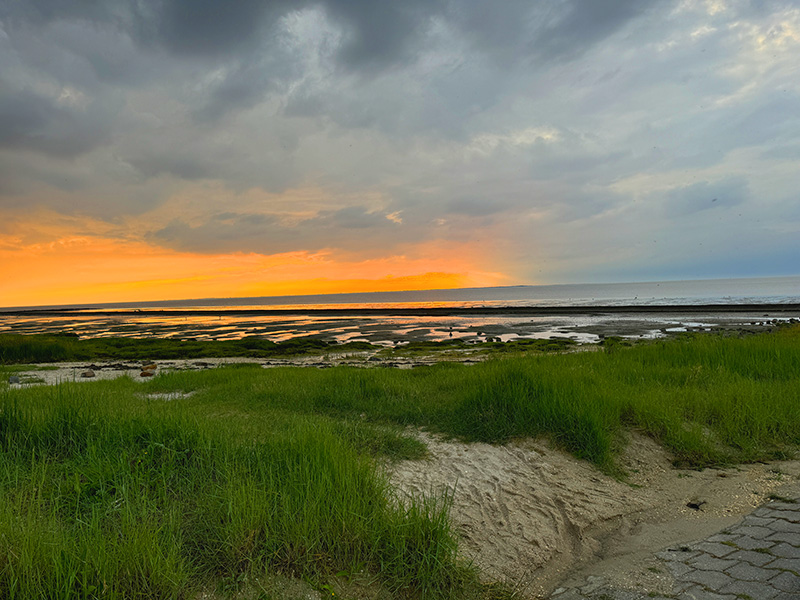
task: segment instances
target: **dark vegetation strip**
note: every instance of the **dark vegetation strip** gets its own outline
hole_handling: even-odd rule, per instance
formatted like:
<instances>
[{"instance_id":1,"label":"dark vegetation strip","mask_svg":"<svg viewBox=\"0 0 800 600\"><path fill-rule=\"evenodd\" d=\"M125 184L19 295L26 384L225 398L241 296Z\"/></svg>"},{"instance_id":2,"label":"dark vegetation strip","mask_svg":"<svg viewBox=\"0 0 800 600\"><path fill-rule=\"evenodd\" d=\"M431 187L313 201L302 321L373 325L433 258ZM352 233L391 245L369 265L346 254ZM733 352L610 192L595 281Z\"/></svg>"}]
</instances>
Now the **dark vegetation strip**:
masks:
<instances>
[{"instance_id":1,"label":"dark vegetation strip","mask_svg":"<svg viewBox=\"0 0 800 600\"><path fill-rule=\"evenodd\" d=\"M0 334L0 364L57 362L102 359L125 360L190 359L230 357L266 358L323 352L332 349L338 352L351 352L378 348L366 342L351 342L341 345L311 338L290 339L279 343L255 337L232 340L209 341L179 340L156 338L99 338L79 339L75 334L43 335Z\"/></svg>"},{"instance_id":2,"label":"dark vegetation strip","mask_svg":"<svg viewBox=\"0 0 800 600\"><path fill-rule=\"evenodd\" d=\"M342 353L376 350L380 348L367 342L355 341L343 344L312 338L296 338L277 343L257 337L247 337L237 340L201 341L154 338L95 338L79 339L75 334L41 335L0 334L0 364L42 363L89 360L149 360L192 359L234 357L271 358L331 352ZM384 352L402 355L474 348L490 352L505 353L524 351L559 351L576 343L568 339L541 340L521 339L506 343L486 342L468 345L463 340L447 340L439 342L414 341Z\"/></svg>"}]
</instances>

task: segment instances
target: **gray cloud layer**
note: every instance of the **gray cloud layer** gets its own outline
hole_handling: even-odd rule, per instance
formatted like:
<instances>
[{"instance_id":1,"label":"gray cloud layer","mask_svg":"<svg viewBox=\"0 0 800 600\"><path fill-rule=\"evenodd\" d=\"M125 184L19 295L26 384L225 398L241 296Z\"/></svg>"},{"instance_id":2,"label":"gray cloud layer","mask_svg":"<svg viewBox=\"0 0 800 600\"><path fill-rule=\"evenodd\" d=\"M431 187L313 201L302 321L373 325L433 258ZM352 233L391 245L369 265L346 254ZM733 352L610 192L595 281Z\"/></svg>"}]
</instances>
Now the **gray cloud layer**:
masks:
<instances>
[{"instance_id":1,"label":"gray cloud layer","mask_svg":"<svg viewBox=\"0 0 800 600\"><path fill-rule=\"evenodd\" d=\"M191 214L154 224L146 239L172 248L204 252L242 250L268 253L328 247L349 252L389 252L428 240L468 241L470 233L493 235L505 269L521 282L544 276L553 280L727 274L753 274L789 268L781 257L798 249L797 183L790 166L800 147L799 87L794 66L800 49L800 12L792 2L583 0L485 2L481 0L330 0L221 2L208 0L107 1L0 0L0 205L19 211L34 201L56 210L114 220L146 212L207 181L220 185L231 193L196 197ZM319 190L324 200L296 204L294 218L268 203L244 206L243 193L256 188L274 194L310 188ZM715 252L699 251L700 239L714 244Z\"/></svg>"}]
</instances>

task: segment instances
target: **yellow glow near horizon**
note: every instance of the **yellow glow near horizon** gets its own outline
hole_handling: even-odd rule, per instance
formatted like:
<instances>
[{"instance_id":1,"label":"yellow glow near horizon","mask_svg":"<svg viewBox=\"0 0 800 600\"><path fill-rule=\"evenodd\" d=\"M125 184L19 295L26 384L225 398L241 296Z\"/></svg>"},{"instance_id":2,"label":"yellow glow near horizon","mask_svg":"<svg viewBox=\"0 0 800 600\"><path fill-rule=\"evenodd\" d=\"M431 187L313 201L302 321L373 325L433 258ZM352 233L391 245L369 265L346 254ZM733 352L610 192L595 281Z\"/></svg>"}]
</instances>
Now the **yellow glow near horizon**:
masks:
<instances>
[{"instance_id":1,"label":"yellow glow near horizon","mask_svg":"<svg viewBox=\"0 0 800 600\"><path fill-rule=\"evenodd\" d=\"M18 236L0 236L0 278L3 282L0 307L127 302L218 297L223 298L255 296L413 290L499 285L507 282L503 274L477 271L471 259L477 252L466 244L416 249L415 258L400 255L366 260L355 258L340 258L328 252L295 252L268 256L250 253L211 254L205 255L169 250L143 242L82 235L66 235L43 242L25 242Z\"/></svg>"}]
</instances>

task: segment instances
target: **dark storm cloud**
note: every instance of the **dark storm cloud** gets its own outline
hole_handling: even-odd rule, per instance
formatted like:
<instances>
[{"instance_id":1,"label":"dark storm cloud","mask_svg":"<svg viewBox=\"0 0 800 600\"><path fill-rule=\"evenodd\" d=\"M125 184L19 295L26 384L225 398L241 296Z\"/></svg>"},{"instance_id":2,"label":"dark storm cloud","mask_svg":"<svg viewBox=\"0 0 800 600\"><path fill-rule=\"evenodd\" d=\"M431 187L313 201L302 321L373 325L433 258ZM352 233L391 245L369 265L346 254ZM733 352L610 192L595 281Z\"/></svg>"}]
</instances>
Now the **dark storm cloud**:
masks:
<instances>
[{"instance_id":1,"label":"dark storm cloud","mask_svg":"<svg viewBox=\"0 0 800 600\"><path fill-rule=\"evenodd\" d=\"M409 58L413 55L411 51L412 44L422 38L432 15L437 14L444 8L444 2L440 0L406 0L402 2L377 2L373 0L324 0L322 3L331 16L342 23L345 29L345 43L340 49L338 55L343 64L356 68L377 68L389 65L403 58Z\"/></svg>"},{"instance_id":2,"label":"dark storm cloud","mask_svg":"<svg viewBox=\"0 0 800 600\"><path fill-rule=\"evenodd\" d=\"M200 99L199 105L192 112L194 118L199 121L212 123L229 114L248 109L258 104L271 93L279 93L285 89L289 83L303 77L302 66L296 57L276 38L269 37L261 42L262 46L258 52L244 53L232 60L228 61L224 69L224 74L219 81L208 87Z\"/></svg>"},{"instance_id":3,"label":"dark storm cloud","mask_svg":"<svg viewBox=\"0 0 800 600\"><path fill-rule=\"evenodd\" d=\"M82 59L77 65L57 52L46 52L41 46L26 54L27 60L38 63L39 68L71 81L87 82L80 70L82 64L90 65L98 81L120 85L142 82L146 72L141 68L141 59L125 51L131 42L149 57L150 70L163 76L165 67L159 52L175 59L194 61L195 72L201 76L205 69L222 68L222 76L202 90L194 102L194 116L203 121L214 121L233 111L253 107L268 94L300 75L298 57L287 52L280 28L280 18L306 8L323 8L330 20L344 31L342 43L332 57L347 69L375 71L408 57L411 43L419 40L436 3L425 0L414 0L401 3L340 0L302 0L298 2L250 0L231 2L204 0L165 0L146 2L125 1L64 3L57 0L30 0L0 5L0 20L21 31L17 38L24 38L37 29L48 27L48 37ZM31 45L27 39L21 39L20 44Z\"/></svg>"},{"instance_id":4,"label":"dark storm cloud","mask_svg":"<svg viewBox=\"0 0 800 600\"><path fill-rule=\"evenodd\" d=\"M58 21L80 20L115 27L145 45L156 43L176 55L220 59L255 51L276 34L275 25L282 16L305 8L321 6L334 22L342 26L345 35L337 56L343 65L357 69L382 67L404 60L414 60L414 49L426 33L432 19L438 17L451 19L484 49L493 52L510 46L543 57L576 55L608 36L625 23L653 6L657 2L642 3L635 0L561 0L557 2L510 1L501 3L488 3L483 1L407 0L403 2L360 0L270 0L241 0L233 3L216 0L154 0L147 2L124 0L63 2L59 0L13 0L0 7L0 19L43 25Z\"/></svg>"},{"instance_id":5,"label":"dark storm cloud","mask_svg":"<svg viewBox=\"0 0 800 600\"><path fill-rule=\"evenodd\" d=\"M470 38L488 53L506 61L510 60L517 61L521 58L535 58L545 60L575 58L616 31L632 19L654 8L664 0L645 2L639 0L560 0L549 2L531 2L527 0L513 0L501 3L491 3L480 0L469 0L465 2L451 2L451 13Z\"/></svg>"},{"instance_id":6,"label":"dark storm cloud","mask_svg":"<svg viewBox=\"0 0 800 600\"><path fill-rule=\"evenodd\" d=\"M25 22L37 25L46 25L54 22L76 20L114 27L123 30L143 44L158 43L174 53L183 55L216 56L230 54L256 38L266 17L286 10L288 2L253 0L238 0L234 3L215 0L148 0L140 2L135 0L82 0L66 2L59 0L12 0L0 7L0 18L12 23Z\"/></svg>"},{"instance_id":7,"label":"dark storm cloud","mask_svg":"<svg viewBox=\"0 0 800 600\"><path fill-rule=\"evenodd\" d=\"M555 22L541 31L530 44L535 54L545 57L574 57L607 37L633 18L653 8L659 2L643 2L639 0L574 0L570 2L562 2L559 8L561 13Z\"/></svg>"},{"instance_id":8,"label":"dark storm cloud","mask_svg":"<svg viewBox=\"0 0 800 600\"><path fill-rule=\"evenodd\" d=\"M263 251L268 248L271 252L280 252L280 248L289 238L286 231L280 227L276 218L259 214L245 214L229 212L214 215L206 222L196 225L190 225L180 219L174 219L164 227L148 234L148 239L160 245L180 251L199 252ZM252 247L254 240L261 240L259 251Z\"/></svg>"},{"instance_id":9,"label":"dark storm cloud","mask_svg":"<svg viewBox=\"0 0 800 600\"><path fill-rule=\"evenodd\" d=\"M154 0L147 2L137 2L133 0L64 2L60 0L12 0L0 7L0 17L13 23L24 22L41 25L63 20L80 20L114 26L125 30L142 43L158 43L171 52L180 55L204 57L224 57L253 46L274 32L272 28L277 20L288 13L310 7L321 6L347 29L347 42L340 52L343 62L359 66L375 63L390 62L405 51L409 39L418 33L418 28L434 13L441 9L442 1L410 0L403 2L372 2L368 0L298 0L239 0L232 2L217 0Z\"/></svg>"},{"instance_id":10,"label":"dark storm cloud","mask_svg":"<svg viewBox=\"0 0 800 600\"><path fill-rule=\"evenodd\" d=\"M132 165L140 174L147 178L157 177L163 174L170 174L180 179L189 180L207 179L211 178L219 172L214 164L187 156L155 154L149 154L138 157L128 159L128 163Z\"/></svg>"},{"instance_id":11,"label":"dark storm cloud","mask_svg":"<svg viewBox=\"0 0 800 600\"><path fill-rule=\"evenodd\" d=\"M249 108L259 103L272 85L272 81L268 74L258 65L239 66L227 74L224 79L210 90L202 105L192 113L199 121L214 122L232 111Z\"/></svg>"},{"instance_id":12,"label":"dark storm cloud","mask_svg":"<svg viewBox=\"0 0 800 600\"><path fill-rule=\"evenodd\" d=\"M108 140L110 127L109 112L102 106L92 105L83 110L59 105L51 99L26 90L7 90L0 81L0 148L31 150L57 157L70 158L87 152Z\"/></svg>"},{"instance_id":13,"label":"dark storm cloud","mask_svg":"<svg viewBox=\"0 0 800 600\"><path fill-rule=\"evenodd\" d=\"M119 14L119 9L124 7L125 3L112 0L77 0L66 2L59 0L7 0L0 5L0 19L13 21L25 21L36 24L45 24L56 20L67 19L78 19L99 22L112 22Z\"/></svg>"},{"instance_id":14,"label":"dark storm cloud","mask_svg":"<svg viewBox=\"0 0 800 600\"><path fill-rule=\"evenodd\" d=\"M164 52L176 59L192 59L197 74L202 76L205 69L219 69L219 75L188 100L193 116L199 121L212 123L227 115L257 105L271 93L279 93L302 75L300 59L283 45L279 23L283 17L307 8L322 8L331 23L342 30L341 42L330 57L347 70L377 74L398 65L413 65L435 19L446 19L492 57L506 52L517 62L527 55L547 58L578 55L643 11L642 4L627 0L614 1L564 0L557 2L507 2L500 4L438 0L408 0L401 2L358 0L290 0L222 2L218 0L154 0L147 2L125 0L62 2L58 0L9 1L0 8L0 19L20 28L50 26L47 36L81 60L36 48L27 58L63 80L92 85L80 71L82 64L89 65L98 81L114 85L142 84L148 77L171 77L158 52ZM391 107L390 91L363 95L361 100L334 90L304 91L301 85L286 106L286 115L330 114L344 127L369 127L375 124L392 131L434 128L457 136L465 113L452 103L447 110L428 109L410 122ZM488 95L483 103L488 107L503 90L497 83L474 81L461 92L473 110L480 94ZM451 94L459 91L445 88L440 91Z\"/></svg>"},{"instance_id":15,"label":"dark storm cloud","mask_svg":"<svg viewBox=\"0 0 800 600\"><path fill-rule=\"evenodd\" d=\"M259 35L268 16L275 18L291 6L290 2L255 0L238 0L234 2L226 2L218 0L163 0L152 4L158 7L149 14L138 14L139 20L145 32L156 33L161 42L172 51L181 54L201 56L224 56L252 43Z\"/></svg>"},{"instance_id":16,"label":"dark storm cloud","mask_svg":"<svg viewBox=\"0 0 800 600\"><path fill-rule=\"evenodd\" d=\"M27 61L60 80L93 89L101 85L116 86L129 89L166 77L169 66L155 59L151 49L143 47L124 30L111 26L104 26L88 21L73 20L53 22L42 37L29 36L25 31L14 34L14 40Z\"/></svg>"},{"instance_id":17,"label":"dark storm cloud","mask_svg":"<svg viewBox=\"0 0 800 600\"><path fill-rule=\"evenodd\" d=\"M347 64L357 67L374 64L390 64L402 59L414 58L409 54L409 45L418 42L433 18L443 18L453 23L488 53L494 55L509 53L505 58L518 60L526 55L546 59L576 57L609 36L631 20L663 4L666 0L643 2L639 0L563 0L532 2L528 0L506 0L502 2L487 2L483 0L408 0L404 2L376 2L368 0L323 0L323 4L331 14L343 19L352 33L340 53L340 58Z\"/></svg>"},{"instance_id":18,"label":"dark storm cloud","mask_svg":"<svg viewBox=\"0 0 800 600\"><path fill-rule=\"evenodd\" d=\"M191 225L180 219L174 219L164 227L150 233L147 239L165 247L181 251L207 253L239 251L265 253L265 254L296 251L315 251L331 247L356 250L366 243L390 244L401 239L397 234L400 226L387 218L384 212L372 212L361 206L354 206L332 211L324 211L315 216L293 224L286 224L274 215L258 213L242 213L230 211L216 214L202 223Z\"/></svg>"}]
</instances>

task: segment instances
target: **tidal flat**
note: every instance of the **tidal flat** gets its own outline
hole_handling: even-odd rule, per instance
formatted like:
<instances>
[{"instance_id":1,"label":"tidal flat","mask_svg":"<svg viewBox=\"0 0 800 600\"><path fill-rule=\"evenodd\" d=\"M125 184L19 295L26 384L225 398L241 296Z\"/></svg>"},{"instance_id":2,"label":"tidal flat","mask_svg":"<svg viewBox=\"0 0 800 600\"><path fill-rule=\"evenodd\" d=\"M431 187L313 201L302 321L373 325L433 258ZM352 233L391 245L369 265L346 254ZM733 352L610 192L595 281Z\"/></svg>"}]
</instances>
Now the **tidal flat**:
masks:
<instances>
[{"instance_id":1,"label":"tidal flat","mask_svg":"<svg viewBox=\"0 0 800 600\"><path fill-rule=\"evenodd\" d=\"M703 530L694 510L677 521L691 494L703 492L709 514L723 521L796 484L800 468L793 459L800 442L800 327L783 326L768 334L740 335L697 334L631 344L614 339L590 352L546 352L536 348L494 353L471 365L443 362L406 369L380 368L382 361L365 361L367 369L344 365L314 368L241 363L197 370L158 369L153 376L47 385L6 383L27 367L5 358L0 369L0 558L0 596L12 598L48 597L291 598L306 595L352 598L503 598L544 593L567 574L553 570L553 561L569 555L569 548L597 549L592 531L613 519L669 513L675 533ZM483 498L476 513L471 512L469 497ZM492 556L505 556L508 570L491 561Z\"/></svg>"},{"instance_id":2,"label":"tidal flat","mask_svg":"<svg viewBox=\"0 0 800 600\"><path fill-rule=\"evenodd\" d=\"M477 303L473 306L413 307L381 307L317 308L300 306L292 308L250 308L236 307L172 309L160 308L125 309L13 310L0 311L0 334L70 334L84 338L146 338L191 341L227 341L259 339L279 343L313 340L332 344L365 343L387 347L419 342L461 341L465 343L502 342L529 339L567 339L577 343L596 343L609 336L621 336L633 339L659 338L686 331L764 331L778 324L800 320L800 305L793 303L764 304L664 305L554 306L485 306Z\"/></svg>"}]
</instances>

